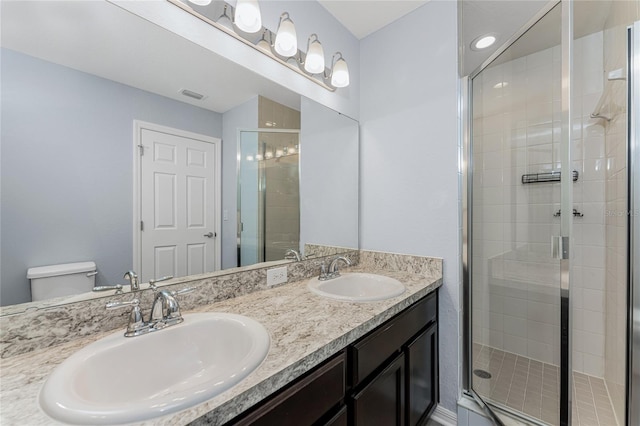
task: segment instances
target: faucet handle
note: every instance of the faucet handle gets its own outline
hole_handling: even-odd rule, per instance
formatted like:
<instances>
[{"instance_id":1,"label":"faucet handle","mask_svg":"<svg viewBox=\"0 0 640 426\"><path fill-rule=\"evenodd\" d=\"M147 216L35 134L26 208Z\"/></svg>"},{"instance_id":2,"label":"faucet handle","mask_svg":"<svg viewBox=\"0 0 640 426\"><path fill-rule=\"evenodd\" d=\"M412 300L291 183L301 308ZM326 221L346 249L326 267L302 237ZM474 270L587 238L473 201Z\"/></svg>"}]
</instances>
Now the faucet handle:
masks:
<instances>
[{"instance_id":1,"label":"faucet handle","mask_svg":"<svg viewBox=\"0 0 640 426\"><path fill-rule=\"evenodd\" d=\"M190 293L196 290L196 287L188 287L183 289L171 292L171 295L175 297L180 295Z\"/></svg>"},{"instance_id":2,"label":"faucet handle","mask_svg":"<svg viewBox=\"0 0 640 426\"><path fill-rule=\"evenodd\" d=\"M131 306L134 308L139 307L140 301L136 298L132 300L127 302L111 302L107 303L105 307L106 307L107 310L114 310L120 308Z\"/></svg>"},{"instance_id":3,"label":"faucet handle","mask_svg":"<svg viewBox=\"0 0 640 426\"><path fill-rule=\"evenodd\" d=\"M156 283L169 280L174 278L174 276L170 275L169 276L165 276L157 279L150 279L149 281L149 285L152 290L156 291L157 288Z\"/></svg>"},{"instance_id":4,"label":"faucet handle","mask_svg":"<svg viewBox=\"0 0 640 426\"><path fill-rule=\"evenodd\" d=\"M140 335L150 331L149 325L145 322L139 306L140 300L136 298L127 302L110 302L106 304L106 309L111 310L132 306L127 329L125 333L125 337L130 337Z\"/></svg>"},{"instance_id":5,"label":"faucet handle","mask_svg":"<svg viewBox=\"0 0 640 426\"><path fill-rule=\"evenodd\" d=\"M318 279L321 281L327 280L329 278L327 272L327 267L326 262L324 259L320 265L320 273Z\"/></svg>"},{"instance_id":6,"label":"faucet handle","mask_svg":"<svg viewBox=\"0 0 640 426\"><path fill-rule=\"evenodd\" d=\"M112 290L116 290L114 294L116 295L118 294L122 294L123 292L123 285L121 284L116 284L118 285L97 286L92 288L93 293L94 292L99 292Z\"/></svg>"}]
</instances>

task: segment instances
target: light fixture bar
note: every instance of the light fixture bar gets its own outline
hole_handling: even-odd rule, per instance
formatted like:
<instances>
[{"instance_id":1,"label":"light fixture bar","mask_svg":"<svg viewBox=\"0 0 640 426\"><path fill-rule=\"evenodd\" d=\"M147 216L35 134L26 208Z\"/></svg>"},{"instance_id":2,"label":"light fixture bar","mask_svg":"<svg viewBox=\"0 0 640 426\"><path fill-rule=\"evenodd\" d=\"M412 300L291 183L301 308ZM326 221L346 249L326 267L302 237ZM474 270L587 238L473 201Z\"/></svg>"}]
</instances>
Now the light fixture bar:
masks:
<instances>
[{"instance_id":1,"label":"light fixture bar","mask_svg":"<svg viewBox=\"0 0 640 426\"><path fill-rule=\"evenodd\" d=\"M235 12L234 7L225 2L214 2L205 6L200 6L187 0L166 0L170 3L178 7L221 31L222 31L292 70L328 90L334 92L337 88L331 84L332 70L325 67L325 71L317 74L312 74L304 70L304 61L306 57L305 53L298 49L296 54L289 58L281 58L271 50L264 49L264 41L260 43L262 39L267 40L271 42L275 41L276 34L264 26L258 31L252 34L240 34L227 27L216 22L216 19L221 15L220 11L220 7L227 7L227 13L231 16L235 16ZM295 58L295 62L290 60Z\"/></svg>"}]
</instances>

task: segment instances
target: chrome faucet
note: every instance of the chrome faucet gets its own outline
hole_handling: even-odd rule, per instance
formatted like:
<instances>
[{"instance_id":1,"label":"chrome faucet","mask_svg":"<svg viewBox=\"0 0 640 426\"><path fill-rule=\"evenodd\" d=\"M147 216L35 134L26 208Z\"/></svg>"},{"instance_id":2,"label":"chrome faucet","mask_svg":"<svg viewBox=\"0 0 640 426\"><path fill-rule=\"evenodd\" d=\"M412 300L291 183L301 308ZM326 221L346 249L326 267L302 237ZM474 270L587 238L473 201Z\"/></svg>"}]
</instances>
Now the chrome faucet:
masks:
<instances>
[{"instance_id":1,"label":"chrome faucet","mask_svg":"<svg viewBox=\"0 0 640 426\"><path fill-rule=\"evenodd\" d=\"M340 276L339 269L339 262L343 262L347 267L353 264L347 257L343 256L338 256L331 261L328 268L328 272L326 269L326 266L324 262L322 262L320 275L318 279L324 281L331 279L336 278Z\"/></svg>"},{"instance_id":2,"label":"chrome faucet","mask_svg":"<svg viewBox=\"0 0 640 426\"><path fill-rule=\"evenodd\" d=\"M284 259L300 261L302 260L302 257L299 251L294 249L289 249L285 252Z\"/></svg>"},{"instance_id":3,"label":"chrome faucet","mask_svg":"<svg viewBox=\"0 0 640 426\"><path fill-rule=\"evenodd\" d=\"M159 291L154 290L155 295L150 315L150 321L145 321L139 305L140 301L136 298L128 302L113 302L107 303L106 308L110 310L131 306L132 307L127 328L125 333L125 337L132 337L163 329L167 327L181 323L183 320L178 302L176 296L196 290L192 287L176 291L163 290Z\"/></svg>"},{"instance_id":4,"label":"chrome faucet","mask_svg":"<svg viewBox=\"0 0 640 426\"><path fill-rule=\"evenodd\" d=\"M169 291L165 290L157 291L152 306L149 323L153 329L161 329L173 325L181 323L183 320L180 310L179 304L176 298L177 295L187 293L196 289L194 288L186 288L179 291Z\"/></svg>"},{"instance_id":5,"label":"chrome faucet","mask_svg":"<svg viewBox=\"0 0 640 426\"><path fill-rule=\"evenodd\" d=\"M132 270L128 270L124 275L123 278L128 279L130 283L131 291L138 291L140 288L137 274Z\"/></svg>"}]
</instances>

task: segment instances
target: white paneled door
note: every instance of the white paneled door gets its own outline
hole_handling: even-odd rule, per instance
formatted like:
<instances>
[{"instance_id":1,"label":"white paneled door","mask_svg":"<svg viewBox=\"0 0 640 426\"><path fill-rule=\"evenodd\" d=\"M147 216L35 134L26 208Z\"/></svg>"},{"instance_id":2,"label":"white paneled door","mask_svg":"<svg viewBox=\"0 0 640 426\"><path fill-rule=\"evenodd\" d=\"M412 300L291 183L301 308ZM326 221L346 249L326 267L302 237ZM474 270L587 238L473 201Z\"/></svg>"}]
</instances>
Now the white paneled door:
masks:
<instances>
[{"instance_id":1,"label":"white paneled door","mask_svg":"<svg viewBox=\"0 0 640 426\"><path fill-rule=\"evenodd\" d=\"M216 143L168 133L141 128L140 133L141 148L140 167L141 200L140 209L140 274L142 282L167 276L183 276L215 271L220 254L216 251L218 234L216 204L220 184L215 181L220 172L216 170Z\"/></svg>"}]
</instances>

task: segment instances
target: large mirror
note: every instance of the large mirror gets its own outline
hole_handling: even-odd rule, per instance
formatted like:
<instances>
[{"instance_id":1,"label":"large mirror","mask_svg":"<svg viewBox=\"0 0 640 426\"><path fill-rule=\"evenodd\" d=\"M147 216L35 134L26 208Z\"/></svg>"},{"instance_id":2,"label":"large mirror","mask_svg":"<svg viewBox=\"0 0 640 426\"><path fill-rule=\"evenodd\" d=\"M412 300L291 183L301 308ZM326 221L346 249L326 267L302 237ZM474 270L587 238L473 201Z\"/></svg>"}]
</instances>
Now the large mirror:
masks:
<instances>
[{"instance_id":1,"label":"large mirror","mask_svg":"<svg viewBox=\"0 0 640 426\"><path fill-rule=\"evenodd\" d=\"M1 2L1 198L0 305L27 308L111 295L114 291L57 298L52 302L33 299L27 271L35 267L90 262L95 262L94 286L122 284L124 271L136 269L141 283L167 275L180 276L226 271L267 261L296 261L291 249L306 257L358 248L358 123L262 77L110 3L101 1L45 2Z\"/></svg>"}]
</instances>

